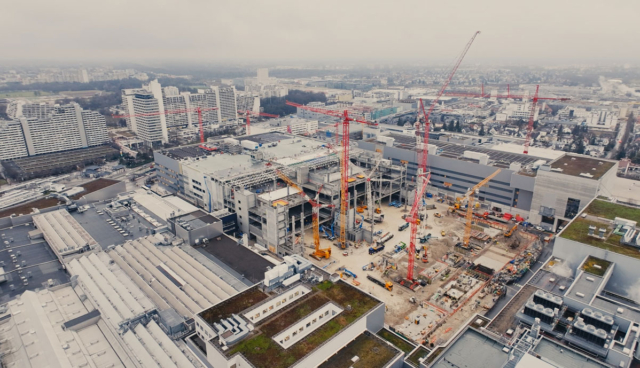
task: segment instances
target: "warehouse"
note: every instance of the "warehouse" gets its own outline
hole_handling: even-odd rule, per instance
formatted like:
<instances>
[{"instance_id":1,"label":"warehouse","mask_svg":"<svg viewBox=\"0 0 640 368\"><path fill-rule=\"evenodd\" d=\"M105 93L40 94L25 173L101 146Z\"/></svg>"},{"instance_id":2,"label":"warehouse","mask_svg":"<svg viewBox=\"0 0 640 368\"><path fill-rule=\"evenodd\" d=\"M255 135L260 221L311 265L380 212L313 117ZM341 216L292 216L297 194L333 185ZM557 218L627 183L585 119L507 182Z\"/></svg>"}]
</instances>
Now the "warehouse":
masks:
<instances>
[{"instance_id":1,"label":"warehouse","mask_svg":"<svg viewBox=\"0 0 640 368\"><path fill-rule=\"evenodd\" d=\"M77 253L83 252L94 248L99 245L65 209L55 211L33 216L34 225L42 232L44 238L61 261L65 257Z\"/></svg>"}]
</instances>

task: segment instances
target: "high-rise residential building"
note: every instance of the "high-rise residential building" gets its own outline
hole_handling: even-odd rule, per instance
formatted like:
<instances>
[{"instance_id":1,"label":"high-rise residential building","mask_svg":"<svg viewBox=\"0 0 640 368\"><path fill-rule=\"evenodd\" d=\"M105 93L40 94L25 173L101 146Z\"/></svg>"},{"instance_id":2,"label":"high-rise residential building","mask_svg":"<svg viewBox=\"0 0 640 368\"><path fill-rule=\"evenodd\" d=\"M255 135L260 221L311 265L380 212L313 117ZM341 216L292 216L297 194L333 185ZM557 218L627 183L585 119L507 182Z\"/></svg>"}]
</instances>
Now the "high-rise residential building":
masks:
<instances>
[{"instance_id":1,"label":"high-rise residential building","mask_svg":"<svg viewBox=\"0 0 640 368\"><path fill-rule=\"evenodd\" d=\"M260 83L266 83L269 81L269 77L268 68L261 68L257 69L257 82Z\"/></svg>"},{"instance_id":2,"label":"high-rise residential building","mask_svg":"<svg viewBox=\"0 0 640 368\"><path fill-rule=\"evenodd\" d=\"M155 80L139 89L128 89L122 90L122 99L125 112L129 117L126 118L128 128L135 133L148 145L151 146L168 142L167 120L165 113L163 93L162 86ZM154 113L158 115L149 115Z\"/></svg>"},{"instance_id":3,"label":"high-rise residential building","mask_svg":"<svg viewBox=\"0 0 640 368\"><path fill-rule=\"evenodd\" d=\"M222 124L222 125L235 124L238 118L237 111L236 91L234 87L221 87L215 86L205 89L200 89L197 93L179 92L178 88L169 86L162 88L156 80L140 89L130 89L122 91L124 111L130 117L126 118L129 129L136 133L148 145L168 142L168 129L177 129L197 127L199 122L197 108L202 108L201 114L204 127ZM186 110L189 112L177 113L171 113L177 110ZM218 108L215 110L206 110L210 108ZM148 115L155 113L159 115Z\"/></svg>"},{"instance_id":4,"label":"high-rise residential building","mask_svg":"<svg viewBox=\"0 0 640 368\"><path fill-rule=\"evenodd\" d=\"M26 144L21 124L16 121L0 121L0 160L14 159L15 158L24 157L28 155Z\"/></svg>"},{"instance_id":5,"label":"high-rise residential building","mask_svg":"<svg viewBox=\"0 0 640 368\"><path fill-rule=\"evenodd\" d=\"M52 104L41 102L43 103L29 103L23 100L15 100L11 101L7 107L7 115L12 119L16 119L20 117L42 119L46 119L50 113L54 110L54 105Z\"/></svg>"},{"instance_id":6,"label":"high-rise residential building","mask_svg":"<svg viewBox=\"0 0 640 368\"><path fill-rule=\"evenodd\" d=\"M10 159L27 156L70 150L100 145L108 141L105 117L95 111L84 111L76 102L66 105L53 105L53 111L45 118L29 118L21 116L14 120L0 123L0 160Z\"/></svg>"},{"instance_id":7,"label":"high-rise residential building","mask_svg":"<svg viewBox=\"0 0 640 368\"><path fill-rule=\"evenodd\" d=\"M226 125L230 123L235 123L238 117L237 110L236 91L235 86L231 86L227 87L211 87L217 89L218 93L219 103L218 107L220 112L219 116L221 120L220 121L222 125Z\"/></svg>"}]
</instances>

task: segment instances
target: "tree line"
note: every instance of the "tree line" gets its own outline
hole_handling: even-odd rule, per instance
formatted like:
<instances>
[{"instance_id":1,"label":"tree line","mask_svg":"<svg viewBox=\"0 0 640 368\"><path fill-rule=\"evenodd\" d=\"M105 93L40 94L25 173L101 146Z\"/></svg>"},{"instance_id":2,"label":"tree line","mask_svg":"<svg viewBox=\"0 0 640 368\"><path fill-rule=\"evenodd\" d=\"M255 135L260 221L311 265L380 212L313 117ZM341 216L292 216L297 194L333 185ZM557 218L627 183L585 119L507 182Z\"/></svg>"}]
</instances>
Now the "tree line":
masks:
<instances>
[{"instance_id":1,"label":"tree line","mask_svg":"<svg viewBox=\"0 0 640 368\"><path fill-rule=\"evenodd\" d=\"M290 90L287 96L280 98L274 97L261 99L260 105L265 113L274 114L284 116L297 113L297 108L292 106L286 105L286 101L289 101L305 105L311 102L322 102L326 103L327 100L325 94L321 92L316 93L297 90Z\"/></svg>"}]
</instances>

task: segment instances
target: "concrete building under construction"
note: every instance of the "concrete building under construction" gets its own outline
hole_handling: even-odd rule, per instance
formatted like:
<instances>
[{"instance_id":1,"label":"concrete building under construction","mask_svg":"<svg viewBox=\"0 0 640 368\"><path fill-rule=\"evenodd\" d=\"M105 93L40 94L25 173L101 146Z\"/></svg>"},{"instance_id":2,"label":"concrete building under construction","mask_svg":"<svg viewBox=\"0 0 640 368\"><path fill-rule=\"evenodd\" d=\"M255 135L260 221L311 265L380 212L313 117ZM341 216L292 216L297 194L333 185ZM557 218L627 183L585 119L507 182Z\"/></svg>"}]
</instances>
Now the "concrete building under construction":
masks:
<instances>
[{"instance_id":1,"label":"concrete building under construction","mask_svg":"<svg viewBox=\"0 0 640 368\"><path fill-rule=\"evenodd\" d=\"M312 198L319 192L319 203L335 206L320 210L320 224L325 224L331 229L340 200L340 185L339 148L330 148L321 141L275 132L226 139L212 143L209 151L196 146L183 147L155 153L159 182L169 191L177 194L210 212L226 209L236 212L238 229L272 252L281 255L300 253L300 249L294 249L296 244L303 245L297 238L302 235L301 229L311 227L311 205L294 189L289 187L279 179L276 170L280 170L299 185ZM349 185L350 199L350 209L348 217L348 238L352 241L371 238L371 233L359 220L361 216L354 209L366 200L366 178L379 159L379 155L352 147ZM372 177L372 193L376 199L400 199L404 176L404 167L383 159ZM359 225L355 225L357 216Z\"/></svg>"}]
</instances>

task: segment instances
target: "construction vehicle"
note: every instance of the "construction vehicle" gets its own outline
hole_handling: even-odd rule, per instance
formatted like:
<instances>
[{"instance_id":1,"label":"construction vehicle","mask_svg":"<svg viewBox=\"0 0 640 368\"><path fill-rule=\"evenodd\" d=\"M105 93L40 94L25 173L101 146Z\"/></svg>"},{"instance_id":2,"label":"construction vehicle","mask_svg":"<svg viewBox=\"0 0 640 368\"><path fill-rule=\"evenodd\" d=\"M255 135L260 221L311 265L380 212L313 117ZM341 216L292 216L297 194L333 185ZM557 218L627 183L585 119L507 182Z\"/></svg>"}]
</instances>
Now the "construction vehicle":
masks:
<instances>
[{"instance_id":1,"label":"construction vehicle","mask_svg":"<svg viewBox=\"0 0 640 368\"><path fill-rule=\"evenodd\" d=\"M376 243L375 244L375 245L369 248L369 255L372 255L382 251L385 247L384 244Z\"/></svg>"},{"instance_id":2,"label":"construction vehicle","mask_svg":"<svg viewBox=\"0 0 640 368\"><path fill-rule=\"evenodd\" d=\"M402 224L398 227L398 231L403 231L409 227L409 223L407 222Z\"/></svg>"},{"instance_id":3,"label":"construction vehicle","mask_svg":"<svg viewBox=\"0 0 640 368\"><path fill-rule=\"evenodd\" d=\"M327 229L322 226L320 226L319 230L323 232L325 237L326 238L331 241L333 241L335 238L335 236L327 231Z\"/></svg>"},{"instance_id":4,"label":"construction vehicle","mask_svg":"<svg viewBox=\"0 0 640 368\"><path fill-rule=\"evenodd\" d=\"M371 276L367 275L367 279L380 286L383 287L389 291L392 291L393 289L393 283L388 281L386 282L384 282L378 279Z\"/></svg>"},{"instance_id":5,"label":"construction vehicle","mask_svg":"<svg viewBox=\"0 0 640 368\"><path fill-rule=\"evenodd\" d=\"M379 238L378 244L383 244L385 243L394 237L394 234L389 232Z\"/></svg>"},{"instance_id":6,"label":"construction vehicle","mask_svg":"<svg viewBox=\"0 0 640 368\"><path fill-rule=\"evenodd\" d=\"M443 216L439 213L435 213L434 215L436 218L440 218Z\"/></svg>"},{"instance_id":7,"label":"construction vehicle","mask_svg":"<svg viewBox=\"0 0 640 368\"><path fill-rule=\"evenodd\" d=\"M441 231L441 236L444 236L442 237L446 236L446 231L444 230Z\"/></svg>"},{"instance_id":8,"label":"construction vehicle","mask_svg":"<svg viewBox=\"0 0 640 368\"><path fill-rule=\"evenodd\" d=\"M518 224L515 224L504 236L507 238L511 237L517 229L518 228Z\"/></svg>"},{"instance_id":9,"label":"construction vehicle","mask_svg":"<svg viewBox=\"0 0 640 368\"><path fill-rule=\"evenodd\" d=\"M321 185L316 194L316 198L312 199L294 182L289 178L280 170L276 170L277 175L287 184L298 191L300 195L312 205L312 214L313 234L315 250L309 255L319 260L323 258L329 259L331 255L331 248L320 249L319 223L319 212L320 208L326 208L333 207L333 205L321 204L319 201L319 196L322 189Z\"/></svg>"},{"instance_id":10,"label":"construction vehicle","mask_svg":"<svg viewBox=\"0 0 640 368\"><path fill-rule=\"evenodd\" d=\"M403 250L406 249L407 245L405 244L407 243L401 242L399 244L395 246L394 251L396 253L398 253Z\"/></svg>"},{"instance_id":11,"label":"construction vehicle","mask_svg":"<svg viewBox=\"0 0 640 368\"><path fill-rule=\"evenodd\" d=\"M467 248L469 247L471 234L471 228L473 216L473 204L476 193L480 188L486 184L493 178L498 175L502 171L499 169L481 181L476 185L470 189L466 196L468 204L467 208L467 212L465 217L466 221L465 226L465 230L463 242L464 247Z\"/></svg>"},{"instance_id":12,"label":"construction vehicle","mask_svg":"<svg viewBox=\"0 0 640 368\"><path fill-rule=\"evenodd\" d=\"M353 279L357 278L357 275L354 273L345 268L344 271L344 273L351 277L355 278Z\"/></svg>"}]
</instances>

